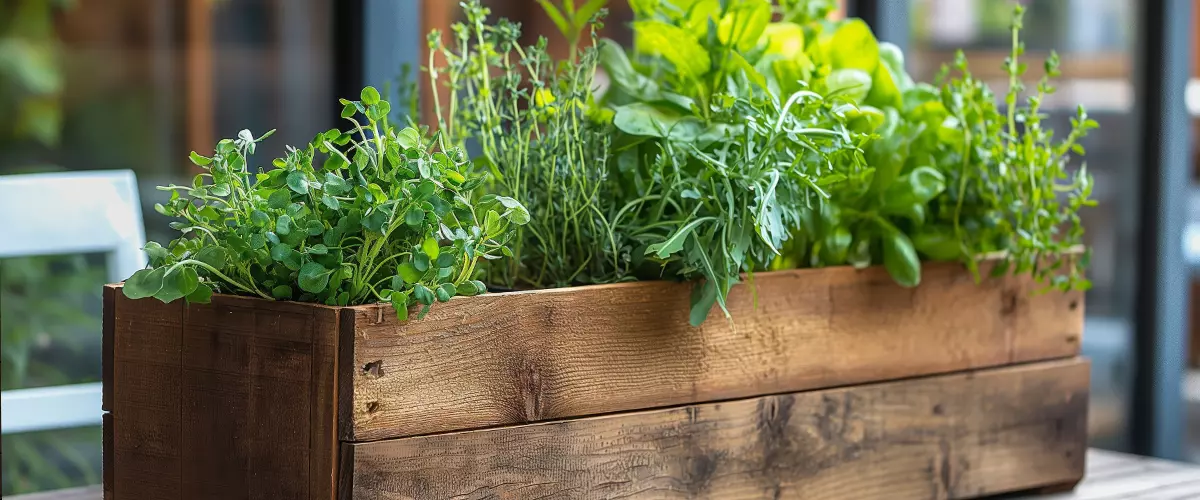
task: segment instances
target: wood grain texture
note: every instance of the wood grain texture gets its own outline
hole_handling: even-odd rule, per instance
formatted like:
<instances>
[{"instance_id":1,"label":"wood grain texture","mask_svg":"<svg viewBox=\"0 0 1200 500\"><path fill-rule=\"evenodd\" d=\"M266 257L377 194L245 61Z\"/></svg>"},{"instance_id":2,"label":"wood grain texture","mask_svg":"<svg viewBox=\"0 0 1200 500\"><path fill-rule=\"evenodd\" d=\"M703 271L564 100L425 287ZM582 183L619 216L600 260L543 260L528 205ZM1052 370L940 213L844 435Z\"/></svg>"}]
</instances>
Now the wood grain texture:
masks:
<instances>
[{"instance_id":1,"label":"wood grain texture","mask_svg":"<svg viewBox=\"0 0 1200 500\"><path fill-rule=\"evenodd\" d=\"M447 304L436 304L425 319L400 324L388 306L357 306L344 321L345 342L353 341L352 369L345 370L354 380L341 382L341 439L365 441L839 386L1074 356L1079 352L1083 321L1083 297L1081 293L1033 295L1034 284L1024 276L976 282L957 264L926 265L920 288L901 289L881 267L859 271L845 267L756 274L757 309L749 286L737 285L729 297L732 322L714 312L700 329L688 326L689 283L645 282L455 298Z\"/></svg>"},{"instance_id":2,"label":"wood grain texture","mask_svg":"<svg viewBox=\"0 0 1200 500\"><path fill-rule=\"evenodd\" d=\"M287 499L334 498L336 493L336 382L339 309L217 295L209 305L162 304L154 299L132 301L117 292L115 296L115 403L111 412L115 454L106 450L106 460L114 470L110 485L116 499ZM134 438L161 440L167 460L141 460L142 447ZM155 378L130 379L131 374L149 371L130 360L157 359ZM140 415L170 404L152 415L155 427L135 426ZM137 490L141 480L156 487L153 491ZM138 321L129 321L124 317L132 312Z\"/></svg>"},{"instance_id":3,"label":"wood grain texture","mask_svg":"<svg viewBox=\"0 0 1200 500\"><path fill-rule=\"evenodd\" d=\"M1078 358L892 382L527 425L353 444L344 447L342 487L355 498L696 498L921 499L970 498L1078 480L1085 470L1088 364Z\"/></svg>"},{"instance_id":4,"label":"wood grain texture","mask_svg":"<svg viewBox=\"0 0 1200 500\"><path fill-rule=\"evenodd\" d=\"M113 467L111 488L114 498L175 499L181 497L183 460L181 455L182 437L181 417L182 341L182 303L166 304L151 300L133 302L116 293L111 295L116 299L113 307L112 382L105 387L112 394L104 398L111 400L112 443L111 458L107 460Z\"/></svg>"}]
</instances>

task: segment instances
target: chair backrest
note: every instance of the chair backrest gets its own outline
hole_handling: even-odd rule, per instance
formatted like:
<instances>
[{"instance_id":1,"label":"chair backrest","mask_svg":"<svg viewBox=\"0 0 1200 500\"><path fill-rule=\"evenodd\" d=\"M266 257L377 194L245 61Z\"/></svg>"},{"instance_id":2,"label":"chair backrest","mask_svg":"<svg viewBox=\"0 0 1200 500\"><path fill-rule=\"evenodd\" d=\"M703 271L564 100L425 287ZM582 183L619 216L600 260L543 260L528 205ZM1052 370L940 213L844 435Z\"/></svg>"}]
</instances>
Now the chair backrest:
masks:
<instances>
[{"instance_id":1,"label":"chair backrest","mask_svg":"<svg viewBox=\"0 0 1200 500\"><path fill-rule=\"evenodd\" d=\"M0 176L0 258L24 256L104 252L108 254L108 271L110 281L121 281L146 265L146 258L142 248L145 243L144 229L135 176L131 170L12 175Z\"/></svg>"},{"instance_id":2,"label":"chair backrest","mask_svg":"<svg viewBox=\"0 0 1200 500\"><path fill-rule=\"evenodd\" d=\"M147 264L143 250L145 235L136 181L133 171L94 171L0 176L0 258L26 256L90 253L106 253L108 278L112 282L123 280ZM0 391L0 434L94 425L101 423L101 383L91 383L66 386Z\"/></svg>"}]
</instances>

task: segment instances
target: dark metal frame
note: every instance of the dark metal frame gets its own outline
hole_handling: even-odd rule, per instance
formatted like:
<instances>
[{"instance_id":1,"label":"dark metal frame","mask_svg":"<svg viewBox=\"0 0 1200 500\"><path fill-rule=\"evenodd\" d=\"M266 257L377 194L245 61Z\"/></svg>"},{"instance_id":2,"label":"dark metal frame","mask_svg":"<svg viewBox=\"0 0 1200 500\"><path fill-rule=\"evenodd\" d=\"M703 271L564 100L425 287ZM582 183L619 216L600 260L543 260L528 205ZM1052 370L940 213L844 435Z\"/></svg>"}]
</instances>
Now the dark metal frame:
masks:
<instances>
[{"instance_id":1,"label":"dark metal frame","mask_svg":"<svg viewBox=\"0 0 1200 500\"><path fill-rule=\"evenodd\" d=\"M1141 131L1139 220L1141 232L1137 249L1137 292L1135 315L1135 362L1130 427L1132 452L1174 459L1184 459L1186 409L1181 392L1188 344L1189 274L1181 239L1186 220L1191 172L1191 119L1184 101L1186 85L1191 72L1191 46L1192 0L1158 0L1138 2L1138 46L1134 57L1136 66L1137 122Z\"/></svg>"},{"instance_id":2,"label":"dark metal frame","mask_svg":"<svg viewBox=\"0 0 1200 500\"><path fill-rule=\"evenodd\" d=\"M373 85L382 92L389 85L394 96L401 67L406 64L410 65L414 77L419 77L421 47L425 42L421 19L421 0L338 0L333 21L334 35L338 56L335 61L334 89L338 97L354 99L365 85ZM335 101L332 111L339 118L342 106ZM393 110L401 109L398 103L394 103Z\"/></svg>"},{"instance_id":3,"label":"dark metal frame","mask_svg":"<svg viewBox=\"0 0 1200 500\"><path fill-rule=\"evenodd\" d=\"M910 2L906 0L846 0L846 16L862 18L871 28L878 40L893 43L906 53L910 36Z\"/></svg>"}]
</instances>

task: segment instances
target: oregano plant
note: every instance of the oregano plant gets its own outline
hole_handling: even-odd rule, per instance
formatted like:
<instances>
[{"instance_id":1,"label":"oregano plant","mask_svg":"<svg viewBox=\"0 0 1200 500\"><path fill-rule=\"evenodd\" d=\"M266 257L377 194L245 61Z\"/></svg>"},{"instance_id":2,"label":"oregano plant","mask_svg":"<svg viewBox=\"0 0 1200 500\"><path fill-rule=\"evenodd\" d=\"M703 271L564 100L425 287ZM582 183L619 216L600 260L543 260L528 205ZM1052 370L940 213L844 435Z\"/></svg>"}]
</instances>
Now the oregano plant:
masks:
<instances>
[{"instance_id":1,"label":"oregano plant","mask_svg":"<svg viewBox=\"0 0 1200 500\"><path fill-rule=\"evenodd\" d=\"M159 188L171 192L170 202L155 207L158 212L178 219L170 225L182 235L166 246L152 242L145 247L151 266L134 274L123 286L126 297L207 303L214 292L247 295L274 300L291 300L337 305L390 302L401 319L407 319L409 306L421 305L420 316L435 302L447 302L452 296L484 294L486 287L477 278L479 261L502 258L514 228L530 221L525 206L511 198L473 193L485 179L473 174L462 149L441 146L440 136L425 138L414 128L397 129L388 122L390 106L373 87L366 87L357 101L343 100L342 116L351 124L346 131L333 129L320 133L307 146L287 148L287 156L271 160L272 169L250 169L250 156L271 131L258 137L244 130L235 139L221 140L210 157L191 152L191 160L203 169L190 186L171 185Z\"/></svg>"}]
</instances>

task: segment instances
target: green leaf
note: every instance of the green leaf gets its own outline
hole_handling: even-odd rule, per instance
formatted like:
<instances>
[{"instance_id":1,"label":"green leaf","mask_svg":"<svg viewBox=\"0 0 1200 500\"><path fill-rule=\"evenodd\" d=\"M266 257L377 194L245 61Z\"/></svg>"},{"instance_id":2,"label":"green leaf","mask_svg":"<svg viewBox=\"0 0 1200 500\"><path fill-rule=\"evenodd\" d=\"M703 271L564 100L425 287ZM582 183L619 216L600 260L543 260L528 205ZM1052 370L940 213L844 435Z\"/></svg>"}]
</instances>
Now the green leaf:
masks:
<instances>
[{"instance_id":1,"label":"green leaf","mask_svg":"<svg viewBox=\"0 0 1200 500\"><path fill-rule=\"evenodd\" d=\"M293 291L291 287L287 285L279 285L272 288L271 292L273 297L277 299L284 300L291 300Z\"/></svg>"},{"instance_id":2,"label":"green leaf","mask_svg":"<svg viewBox=\"0 0 1200 500\"><path fill-rule=\"evenodd\" d=\"M268 205L270 209L280 210L286 207L291 201L291 192L283 189L272 192L268 199Z\"/></svg>"},{"instance_id":3,"label":"green leaf","mask_svg":"<svg viewBox=\"0 0 1200 500\"><path fill-rule=\"evenodd\" d=\"M854 103L863 103L872 89L872 79L871 74L859 69L850 69L838 69L831 72L826 78L826 84L830 95L839 94L847 96Z\"/></svg>"},{"instance_id":4,"label":"green leaf","mask_svg":"<svg viewBox=\"0 0 1200 500\"><path fill-rule=\"evenodd\" d=\"M188 303L201 304L206 304L210 303L213 292L211 288L204 284L199 284L193 292L185 297Z\"/></svg>"},{"instance_id":5,"label":"green leaf","mask_svg":"<svg viewBox=\"0 0 1200 500\"><path fill-rule=\"evenodd\" d=\"M340 176L335 174L332 172L326 172L324 179L323 188L327 193L335 196L344 194L350 191L351 187L347 181Z\"/></svg>"},{"instance_id":6,"label":"green leaf","mask_svg":"<svg viewBox=\"0 0 1200 500\"><path fill-rule=\"evenodd\" d=\"M122 287L123 294L128 298L133 299L138 299L152 297L163 287L163 280L166 268L161 267L156 269L143 269L136 272L129 278L124 283Z\"/></svg>"},{"instance_id":7,"label":"green leaf","mask_svg":"<svg viewBox=\"0 0 1200 500\"><path fill-rule=\"evenodd\" d=\"M231 189L228 183L218 183L211 186L209 190L210 194L220 197L225 197L231 195Z\"/></svg>"},{"instance_id":8,"label":"green leaf","mask_svg":"<svg viewBox=\"0 0 1200 500\"><path fill-rule=\"evenodd\" d=\"M872 74L879 63L879 46L869 26L862 19L852 18L842 22L826 46L830 60L836 69L850 68L863 70L868 74Z\"/></svg>"},{"instance_id":9,"label":"green leaf","mask_svg":"<svg viewBox=\"0 0 1200 500\"><path fill-rule=\"evenodd\" d=\"M557 8L548 0L537 0L547 15L556 26L561 34L569 38L574 31L571 25ZM566 0L570 2L574 0Z\"/></svg>"},{"instance_id":10,"label":"green leaf","mask_svg":"<svg viewBox=\"0 0 1200 500\"><path fill-rule=\"evenodd\" d=\"M530 220L530 216L526 208L519 202L511 197L500 196L495 199L503 206L508 209L503 215L507 219L512 222L519 225L526 225Z\"/></svg>"},{"instance_id":11,"label":"green leaf","mask_svg":"<svg viewBox=\"0 0 1200 500\"><path fill-rule=\"evenodd\" d=\"M298 280L300 288L305 291L316 294L325 290L328 284L330 275L332 271L325 269L321 264L314 262L308 262L299 269Z\"/></svg>"},{"instance_id":12,"label":"green leaf","mask_svg":"<svg viewBox=\"0 0 1200 500\"><path fill-rule=\"evenodd\" d=\"M456 295L465 296L473 296L478 294L476 288L472 282L464 282L457 285L456 290Z\"/></svg>"},{"instance_id":13,"label":"green leaf","mask_svg":"<svg viewBox=\"0 0 1200 500\"><path fill-rule=\"evenodd\" d=\"M373 86L367 86L361 91L360 96L362 103L368 106L372 106L380 102L380 94Z\"/></svg>"},{"instance_id":14,"label":"green leaf","mask_svg":"<svg viewBox=\"0 0 1200 500\"><path fill-rule=\"evenodd\" d=\"M913 246L918 252L935 261L952 261L961 258L961 244L950 231L928 230L915 234L912 239Z\"/></svg>"},{"instance_id":15,"label":"green leaf","mask_svg":"<svg viewBox=\"0 0 1200 500\"><path fill-rule=\"evenodd\" d=\"M323 244L315 244L307 248L306 252L313 255L324 255L328 254L328 248Z\"/></svg>"},{"instance_id":16,"label":"green leaf","mask_svg":"<svg viewBox=\"0 0 1200 500\"><path fill-rule=\"evenodd\" d=\"M431 263L429 256L422 253L418 253L413 256L412 264L416 270L422 273L426 272L429 268Z\"/></svg>"},{"instance_id":17,"label":"green leaf","mask_svg":"<svg viewBox=\"0 0 1200 500\"><path fill-rule=\"evenodd\" d=\"M153 295L154 297L165 303L169 303L184 297L194 292L199 283L198 277L196 271L190 267L183 266L174 269L164 275L161 289Z\"/></svg>"},{"instance_id":18,"label":"green leaf","mask_svg":"<svg viewBox=\"0 0 1200 500\"><path fill-rule=\"evenodd\" d=\"M416 283L413 288L413 297L419 304L429 305L433 303L435 299L434 293L427 287L419 283Z\"/></svg>"},{"instance_id":19,"label":"green leaf","mask_svg":"<svg viewBox=\"0 0 1200 500\"><path fill-rule=\"evenodd\" d=\"M412 262L404 262L397 267L397 274L405 283L414 284L420 281L423 275L422 271L418 271Z\"/></svg>"},{"instance_id":20,"label":"green leaf","mask_svg":"<svg viewBox=\"0 0 1200 500\"><path fill-rule=\"evenodd\" d=\"M671 63L682 80L696 79L709 72L712 64L708 51L688 32L682 28L659 21L650 20L632 22L635 41L635 47L638 52L661 57Z\"/></svg>"},{"instance_id":21,"label":"green leaf","mask_svg":"<svg viewBox=\"0 0 1200 500\"><path fill-rule=\"evenodd\" d=\"M485 216L484 224L482 228L485 235L489 238L493 238L499 235L501 229L500 216L495 210L489 210Z\"/></svg>"},{"instance_id":22,"label":"green leaf","mask_svg":"<svg viewBox=\"0 0 1200 500\"><path fill-rule=\"evenodd\" d=\"M309 188L306 176L302 171L294 171L287 174L287 186L293 191L299 194L307 194Z\"/></svg>"},{"instance_id":23,"label":"green leaf","mask_svg":"<svg viewBox=\"0 0 1200 500\"><path fill-rule=\"evenodd\" d=\"M384 211L377 208L372 210L367 216L362 219L361 224L367 229L377 233L381 233L384 226L388 221L388 215Z\"/></svg>"},{"instance_id":24,"label":"green leaf","mask_svg":"<svg viewBox=\"0 0 1200 500\"><path fill-rule=\"evenodd\" d=\"M435 294L439 302L447 302L456 294L456 287L450 283L444 283L437 288Z\"/></svg>"},{"instance_id":25,"label":"green leaf","mask_svg":"<svg viewBox=\"0 0 1200 500\"><path fill-rule=\"evenodd\" d=\"M688 142L693 141L705 131L704 123L695 117L687 116L669 109L642 102L636 102L627 105L616 107L613 123L620 131L633 135L664 138L668 137L681 141Z\"/></svg>"},{"instance_id":26,"label":"green leaf","mask_svg":"<svg viewBox=\"0 0 1200 500\"><path fill-rule=\"evenodd\" d=\"M202 249L196 254L196 259L209 265L218 270L222 270L226 267L227 257L225 250L220 247L214 247L210 246Z\"/></svg>"},{"instance_id":27,"label":"green leaf","mask_svg":"<svg viewBox=\"0 0 1200 500\"><path fill-rule=\"evenodd\" d=\"M914 287L920 284L920 264L918 256L909 238L903 233L890 226L885 230L883 236L883 257L885 268L897 283L905 287Z\"/></svg>"},{"instance_id":28,"label":"green leaf","mask_svg":"<svg viewBox=\"0 0 1200 500\"><path fill-rule=\"evenodd\" d=\"M914 169L908 173L900 176L885 192L882 212L893 214L901 214L906 213L915 205L922 205L927 203L943 192L946 188L944 175L939 171L931 167L922 166Z\"/></svg>"},{"instance_id":29,"label":"green leaf","mask_svg":"<svg viewBox=\"0 0 1200 500\"><path fill-rule=\"evenodd\" d=\"M689 223L678 230L668 238L662 242L653 244L648 246L645 251L645 256L654 255L660 259L666 259L671 255L682 250L687 237L697 226L705 222L715 220L715 217L702 217Z\"/></svg>"},{"instance_id":30,"label":"green leaf","mask_svg":"<svg viewBox=\"0 0 1200 500\"><path fill-rule=\"evenodd\" d=\"M325 230L323 223L319 220L314 219L310 219L306 225L306 232L311 236L318 236L322 234Z\"/></svg>"},{"instance_id":31,"label":"green leaf","mask_svg":"<svg viewBox=\"0 0 1200 500\"><path fill-rule=\"evenodd\" d=\"M189 156L190 160L197 166L206 166L212 163L212 159L201 155L194 151L192 151Z\"/></svg>"},{"instance_id":32,"label":"green leaf","mask_svg":"<svg viewBox=\"0 0 1200 500\"><path fill-rule=\"evenodd\" d=\"M340 209L340 202L335 198L328 194L324 194L321 199L322 204L328 208L335 211Z\"/></svg>"},{"instance_id":33,"label":"green leaf","mask_svg":"<svg viewBox=\"0 0 1200 500\"><path fill-rule=\"evenodd\" d=\"M767 0L743 0L733 4L733 5L718 23L718 37L721 42L727 45L735 45L739 51L747 51L754 48L758 43L765 29L771 20L771 3Z\"/></svg>"},{"instance_id":34,"label":"green leaf","mask_svg":"<svg viewBox=\"0 0 1200 500\"><path fill-rule=\"evenodd\" d=\"M457 259L452 253L444 252L437 257L435 264L436 268L448 268L452 267L456 263Z\"/></svg>"},{"instance_id":35,"label":"green leaf","mask_svg":"<svg viewBox=\"0 0 1200 500\"><path fill-rule=\"evenodd\" d=\"M280 243L273 246L270 251L272 259L276 261L282 262L288 259L294 251L291 247L286 244Z\"/></svg>"},{"instance_id":36,"label":"green leaf","mask_svg":"<svg viewBox=\"0 0 1200 500\"><path fill-rule=\"evenodd\" d=\"M400 131L397 135L397 140L399 145L406 150L417 148L420 146L420 133L414 128L409 127Z\"/></svg>"},{"instance_id":37,"label":"green leaf","mask_svg":"<svg viewBox=\"0 0 1200 500\"><path fill-rule=\"evenodd\" d=\"M398 321L403 322L407 321L409 317L409 313L407 303L407 295L399 292L393 292L390 297L391 303L396 314Z\"/></svg>"},{"instance_id":38,"label":"green leaf","mask_svg":"<svg viewBox=\"0 0 1200 500\"><path fill-rule=\"evenodd\" d=\"M405 213L405 221L408 226L419 226L425 221L425 211L417 207L412 207Z\"/></svg>"},{"instance_id":39,"label":"green leaf","mask_svg":"<svg viewBox=\"0 0 1200 500\"><path fill-rule=\"evenodd\" d=\"M281 236L286 236L291 233L292 225L292 219L287 215L281 215L276 221L275 233Z\"/></svg>"},{"instance_id":40,"label":"green leaf","mask_svg":"<svg viewBox=\"0 0 1200 500\"><path fill-rule=\"evenodd\" d=\"M691 306L689 314L689 323L694 327L699 327L707 318L717 298L717 288L712 280L706 280L693 286L691 301Z\"/></svg>"},{"instance_id":41,"label":"green leaf","mask_svg":"<svg viewBox=\"0 0 1200 500\"><path fill-rule=\"evenodd\" d=\"M434 260L438 259L440 252L440 247L437 239L431 236L426 238L425 238L421 245L422 251L427 255L429 259Z\"/></svg>"},{"instance_id":42,"label":"green leaf","mask_svg":"<svg viewBox=\"0 0 1200 500\"><path fill-rule=\"evenodd\" d=\"M257 226L265 226L270 222L270 218L268 214L260 210L252 210L250 217L252 223Z\"/></svg>"},{"instance_id":43,"label":"green leaf","mask_svg":"<svg viewBox=\"0 0 1200 500\"><path fill-rule=\"evenodd\" d=\"M170 253L166 248L162 247L159 243L151 241L146 244L143 248L147 255L151 263L159 263L167 259Z\"/></svg>"}]
</instances>

